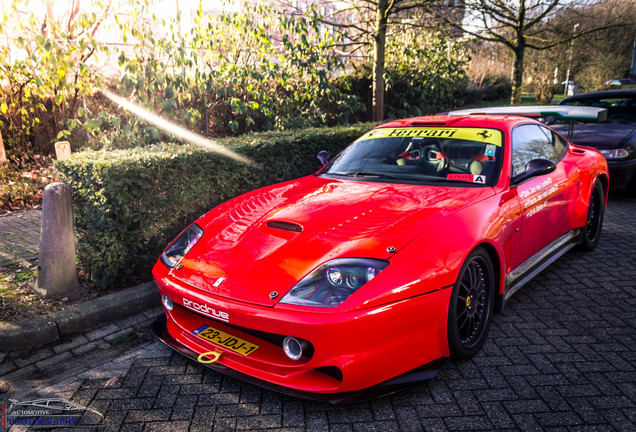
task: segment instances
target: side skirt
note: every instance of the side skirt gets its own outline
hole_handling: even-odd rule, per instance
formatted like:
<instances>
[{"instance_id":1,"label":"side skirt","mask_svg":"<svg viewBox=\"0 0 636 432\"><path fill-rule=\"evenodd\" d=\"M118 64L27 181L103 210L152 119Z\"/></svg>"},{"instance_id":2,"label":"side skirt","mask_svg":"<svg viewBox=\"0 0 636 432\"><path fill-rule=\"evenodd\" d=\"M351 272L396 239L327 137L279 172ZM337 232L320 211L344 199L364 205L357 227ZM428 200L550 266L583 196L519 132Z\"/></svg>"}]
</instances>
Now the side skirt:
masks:
<instances>
[{"instance_id":1,"label":"side skirt","mask_svg":"<svg viewBox=\"0 0 636 432\"><path fill-rule=\"evenodd\" d=\"M499 296L497 308L498 312L503 312L505 304L510 297L538 274L579 243L581 229L574 229L561 236L514 269L506 276L506 284L505 291L503 296Z\"/></svg>"}]
</instances>

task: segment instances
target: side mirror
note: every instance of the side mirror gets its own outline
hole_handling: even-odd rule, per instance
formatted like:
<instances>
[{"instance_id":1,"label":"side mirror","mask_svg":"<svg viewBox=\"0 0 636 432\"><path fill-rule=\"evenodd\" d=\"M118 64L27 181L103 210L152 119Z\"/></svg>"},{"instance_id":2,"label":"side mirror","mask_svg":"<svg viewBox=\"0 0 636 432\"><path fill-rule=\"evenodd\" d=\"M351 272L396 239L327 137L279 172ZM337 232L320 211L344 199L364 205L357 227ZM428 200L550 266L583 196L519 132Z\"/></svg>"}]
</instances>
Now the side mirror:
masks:
<instances>
[{"instance_id":1,"label":"side mirror","mask_svg":"<svg viewBox=\"0 0 636 432\"><path fill-rule=\"evenodd\" d=\"M317 155L318 160L322 163L323 166L327 164L329 162L330 156L328 152L324 150L321 150Z\"/></svg>"},{"instance_id":2,"label":"side mirror","mask_svg":"<svg viewBox=\"0 0 636 432\"><path fill-rule=\"evenodd\" d=\"M556 165L553 161L545 159L533 159L527 163L525 171L521 174L513 178L513 183L518 184L528 179L533 177L547 174L554 171L556 169Z\"/></svg>"}]
</instances>

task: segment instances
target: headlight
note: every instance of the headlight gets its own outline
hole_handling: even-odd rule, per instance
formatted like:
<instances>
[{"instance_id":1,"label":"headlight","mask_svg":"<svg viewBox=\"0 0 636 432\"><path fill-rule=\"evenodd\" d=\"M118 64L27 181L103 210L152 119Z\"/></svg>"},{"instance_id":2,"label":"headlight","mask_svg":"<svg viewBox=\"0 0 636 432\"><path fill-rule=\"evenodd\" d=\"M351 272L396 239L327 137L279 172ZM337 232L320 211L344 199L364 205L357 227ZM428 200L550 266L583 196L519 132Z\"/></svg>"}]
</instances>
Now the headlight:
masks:
<instances>
[{"instance_id":1,"label":"headlight","mask_svg":"<svg viewBox=\"0 0 636 432\"><path fill-rule=\"evenodd\" d=\"M178 236L166 249L160 258L163 264L170 268L174 268L177 264L198 241L203 236L203 231L197 224L193 224Z\"/></svg>"},{"instance_id":2,"label":"headlight","mask_svg":"<svg viewBox=\"0 0 636 432\"><path fill-rule=\"evenodd\" d=\"M609 150L599 150L602 155L608 160L621 159L628 157L630 153L627 149L613 149Z\"/></svg>"},{"instance_id":3,"label":"headlight","mask_svg":"<svg viewBox=\"0 0 636 432\"><path fill-rule=\"evenodd\" d=\"M320 307L334 307L339 305L358 289L373 278L389 264L387 261L373 259L351 258L344 258L330 261L318 267L293 287L280 301L281 303Z\"/></svg>"}]
</instances>

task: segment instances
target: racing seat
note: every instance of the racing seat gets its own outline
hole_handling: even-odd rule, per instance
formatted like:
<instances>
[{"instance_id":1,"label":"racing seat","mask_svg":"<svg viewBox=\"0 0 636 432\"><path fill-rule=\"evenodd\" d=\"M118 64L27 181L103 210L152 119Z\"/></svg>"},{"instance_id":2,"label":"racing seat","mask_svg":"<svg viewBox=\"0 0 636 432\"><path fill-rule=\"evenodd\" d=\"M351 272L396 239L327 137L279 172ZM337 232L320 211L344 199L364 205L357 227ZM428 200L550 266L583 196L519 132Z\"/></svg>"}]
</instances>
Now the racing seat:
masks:
<instances>
[{"instance_id":1,"label":"racing seat","mask_svg":"<svg viewBox=\"0 0 636 432\"><path fill-rule=\"evenodd\" d=\"M470 174L477 175L482 175L487 174L487 171L490 171L491 167L494 162L494 156L487 156L483 153L479 153L470 160L467 165L467 169Z\"/></svg>"},{"instance_id":2,"label":"racing seat","mask_svg":"<svg viewBox=\"0 0 636 432\"><path fill-rule=\"evenodd\" d=\"M482 162L476 159L470 159L472 160L468 163L467 168L470 174L477 175L478 175L482 174L483 170L483 166Z\"/></svg>"}]
</instances>

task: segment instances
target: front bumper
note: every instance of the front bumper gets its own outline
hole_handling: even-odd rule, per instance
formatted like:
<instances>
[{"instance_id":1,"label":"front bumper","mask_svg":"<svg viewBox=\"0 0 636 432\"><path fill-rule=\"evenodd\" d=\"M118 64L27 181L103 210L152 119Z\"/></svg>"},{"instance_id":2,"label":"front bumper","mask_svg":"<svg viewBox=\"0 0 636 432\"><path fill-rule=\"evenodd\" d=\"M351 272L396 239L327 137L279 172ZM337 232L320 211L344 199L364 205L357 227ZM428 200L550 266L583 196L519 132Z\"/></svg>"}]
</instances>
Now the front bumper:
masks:
<instances>
[{"instance_id":1,"label":"front bumper","mask_svg":"<svg viewBox=\"0 0 636 432\"><path fill-rule=\"evenodd\" d=\"M446 288L419 295L397 302L367 309L337 312L339 311L288 305L271 307L255 305L217 296L190 286L171 277L157 264L154 275L161 294L170 298L174 304L172 310L166 312L166 320L155 326L154 331L161 340L191 358L197 359L201 354L215 351L222 355L211 367L233 376L285 393L312 399L327 400L339 403L376 397L434 377L444 361L449 356L446 332L447 311L451 290ZM205 325L261 347L249 355L242 355L197 336L193 332ZM283 353L282 341L286 335L310 342L310 347L300 360L294 362Z\"/></svg>"},{"instance_id":2,"label":"front bumper","mask_svg":"<svg viewBox=\"0 0 636 432\"><path fill-rule=\"evenodd\" d=\"M268 382L243 373L218 363L209 363L204 365L224 374L261 387L299 398L321 401L328 401L336 405L358 403L404 390L420 383L434 378L449 358L443 357L396 377L363 390L338 393L315 393L296 390ZM176 351L193 360L198 361L198 354L181 344L171 336L167 329L167 320L165 315L159 317L151 326L151 330L157 338Z\"/></svg>"}]
</instances>

